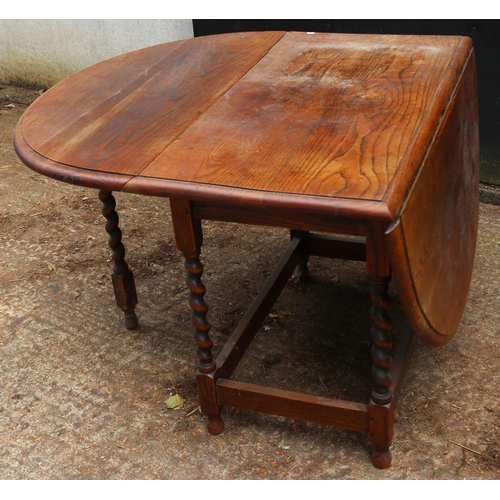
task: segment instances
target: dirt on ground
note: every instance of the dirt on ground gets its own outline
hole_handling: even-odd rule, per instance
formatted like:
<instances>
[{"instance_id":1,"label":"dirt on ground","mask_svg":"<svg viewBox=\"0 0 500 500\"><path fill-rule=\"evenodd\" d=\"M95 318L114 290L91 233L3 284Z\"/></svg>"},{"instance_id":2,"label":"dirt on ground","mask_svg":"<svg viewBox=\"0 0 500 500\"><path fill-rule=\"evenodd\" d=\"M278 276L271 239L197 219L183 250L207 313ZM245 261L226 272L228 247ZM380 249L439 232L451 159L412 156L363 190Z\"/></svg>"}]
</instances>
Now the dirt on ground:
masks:
<instances>
[{"instance_id":1,"label":"dirt on ground","mask_svg":"<svg viewBox=\"0 0 500 500\"><path fill-rule=\"evenodd\" d=\"M139 329L127 330L115 303L110 276L111 261L98 192L57 182L30 171L19 161L12 147L13 128L26 106L41 94L36 90L2 87L0 97L0 479L500 479L500 296L500 207L481 203L477 254L469 298L460 329L447 345L435 349L419 343L403 386L394 430L392 467L378 471L371 463L371 448L365 434L245 411L224 408L225 431L216 437L208 434L204 415L199 412L195 382L196 358L182 260L174 244L168 200L116 193L116 197L127 261L134 273L139 297ZM368 283L363 263L312 257L310 265L312 280L305 284L292 277L233 377L253 383L366 403L371 392ZM215 354L219 351L274 267L290 238L286 230L204 221L203 264ZM396 340L403 328L403 315L392 285L394 333ZM164 400L177 393L187 401L176 409L167 409Z\"/></svg>"}]
</instances>

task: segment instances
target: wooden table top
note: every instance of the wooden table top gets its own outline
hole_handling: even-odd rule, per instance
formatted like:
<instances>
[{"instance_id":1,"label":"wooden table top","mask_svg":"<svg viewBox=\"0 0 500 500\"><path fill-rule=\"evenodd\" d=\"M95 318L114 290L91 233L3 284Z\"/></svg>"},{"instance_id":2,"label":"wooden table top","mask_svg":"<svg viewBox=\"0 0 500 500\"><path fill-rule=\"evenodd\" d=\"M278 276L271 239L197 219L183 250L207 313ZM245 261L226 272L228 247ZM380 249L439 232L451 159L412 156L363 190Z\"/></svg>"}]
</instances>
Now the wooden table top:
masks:
<instances>
[{"instance_id":1,"label":"wooden table top","mask_svg":"<svg viewBox=\"0 0 500 500\"><path fill-rule=\"evenodd\" d=\"M394 220L416 176L472 48L468 37L373 35L280 32L252 32L195 38L146 48L96 64L60 82L36 100L20 120L15 137L16 150L23 161L36 171L63 181L101 189L204 200L223 200L238 205L294 206L347 217Z\"/></svg>"}]
</instances>

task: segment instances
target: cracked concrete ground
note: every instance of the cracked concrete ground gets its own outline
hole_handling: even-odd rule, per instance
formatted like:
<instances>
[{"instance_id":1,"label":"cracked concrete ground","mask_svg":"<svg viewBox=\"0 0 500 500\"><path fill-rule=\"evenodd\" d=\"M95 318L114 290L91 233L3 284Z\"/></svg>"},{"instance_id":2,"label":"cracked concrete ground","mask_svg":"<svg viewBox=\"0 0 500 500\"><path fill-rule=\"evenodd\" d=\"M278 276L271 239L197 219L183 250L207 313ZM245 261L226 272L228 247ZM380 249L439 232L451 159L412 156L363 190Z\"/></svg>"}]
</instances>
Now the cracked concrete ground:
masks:
<instances>
[{"instance_id":1,"label":"cracked concrete ground","mask_svg":"<svg viewBox=\"0 0 500 500\"><path fill-rule=\"evenodd\" d=\"M134 272L139 296L139 329L127 331L115 304L110 277L110 257L98 193L47 179L22 166L11 146L13 127L28 102L37 96L33 90L1 88L0 143L0 380L0 479L500 479L499 271L500 243L500 207L481 203L477 253L469 299L460 329L451 342L437 349L418 344L402 391L395 428L392 466L384 472L372 467L367 437L353 432L232 409L224 410L226 429L220 436L210 436L198 408L194 375L196 365L182 261L174 245L167 200L117 194L117 203L129 264ZM236 373L237 378L289 389L365 401L370 390L369 301L367 283L362 263L331 260L311 259L312 282L306 285L291 280ZM205 223L204 273L215 352L219 350L289 242L287 231L219 223ZM391 290L395 336L400 331L402 318L394 286ZM177 410L168 410L163 401L177 391L187 402Z\"/></svg>"}]
</instances>

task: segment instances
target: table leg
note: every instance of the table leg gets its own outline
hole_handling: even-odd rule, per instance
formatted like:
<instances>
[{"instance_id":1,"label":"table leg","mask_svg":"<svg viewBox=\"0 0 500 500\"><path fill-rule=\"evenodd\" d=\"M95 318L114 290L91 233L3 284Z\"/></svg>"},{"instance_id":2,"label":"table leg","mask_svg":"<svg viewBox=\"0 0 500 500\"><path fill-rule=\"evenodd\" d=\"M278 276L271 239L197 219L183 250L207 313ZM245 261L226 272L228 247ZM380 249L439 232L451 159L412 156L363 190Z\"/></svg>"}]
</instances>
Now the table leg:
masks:
<instances>
[{"instance_id":1,"label":"table leg","mask_svg":"<svg viewBox=\"0 0 500 500\"><path fill-rule=\"evenodd\" d=\"M371 316L372 322L371 334L372 342L372 374L374 382L369 409L369 429L370 441L374 446L372 461L377 468L388 468L392 459L390 448L392 440L393 426L393 416L391 405L393 398L391 390L391 375L392 359L390 352L392 345L392 337L390 333L392 323L388 312L391 306L391 302L388 292L389 284L391 280L391 270L385 246L384 234L386 229L384 225L379 223L369 223L366 242L367 258L367 268L371 283L370 294L372 302Z\"/></svg>"},{"instance_id":2,"label":"table leg","mask_svg":"<svg viewBox=\"0 0 500 500\"><path fill-rule=\"evenodd\" d=\"M112 252L113 267L112 280L117 304L123 311L125 316L124 321L126 328L133 329L138 326L138 320L135 312L135 308L137 304L137 296L133 274L124 259L125 253L125 248L121 241L122 237L121 231L119 227L119 217L115 210L116 206L116 201L111 191L99 190L99 198L103 203L102 213L106 220L105 229L109 235L108 244Z\"/></svg>"},{"instance_id":3,"label":"table leg","mask_svg":"<svg viewBox=\"0 0 500 500\"><path fill-rule=\"evenodd\" d=\"M208 431L212 434L220 434L224 428L224 423L220 414L221 408L217 400L216 387L216 364L211 351L213 343L209 335L211 326L207 319L208 307L204 300L206 289L201 279L203 272L203 266L199 258L202 244L202 234L201 221L192 217L189 201L172 199L170 201L175 238L177 247L185 259L186 281L189 292L189 304L192 310L191 318L194 328L194 338L197 345L198 364L197 383L201 410L208 416Z\"/></svg>"},{"instance_id":4,"label":"table leg","mask_svg":"<svg viewBox=\"0 0 500 500\"><path fill-rule=\"evenodd\" d=\"M309 281L310 277L310 273L308 265L310 257L308 253L304 252L301 255L301 260L296 269L296 275L301 282L305 282ZM309 231L290 230L290 235L292 240L295 237L306 237Z\"/></svg>"},{"instance_id":5,"label":"table leg","mask_svg":"<svg viewBox=\"0 0 500 500\"><path fill-rule=\"evenodd\" d=\"M392 393L390 388L392 380L390 372L392 365L392 358L389 353L392 346L392 338L390 332L392 324L388 312L391 302L387 292L391 276L370 276L371 282L371 288L370 293L373 305L371 310L372 324L371 330L373 363L372 368L372 374L374 382L369 410L370 426L370 442L375 446L372 458L374 465L380 468L387 468L392 460L390 448L392 439L393 423L392 410L391 412Z\"/></svg>"}]
</instances>

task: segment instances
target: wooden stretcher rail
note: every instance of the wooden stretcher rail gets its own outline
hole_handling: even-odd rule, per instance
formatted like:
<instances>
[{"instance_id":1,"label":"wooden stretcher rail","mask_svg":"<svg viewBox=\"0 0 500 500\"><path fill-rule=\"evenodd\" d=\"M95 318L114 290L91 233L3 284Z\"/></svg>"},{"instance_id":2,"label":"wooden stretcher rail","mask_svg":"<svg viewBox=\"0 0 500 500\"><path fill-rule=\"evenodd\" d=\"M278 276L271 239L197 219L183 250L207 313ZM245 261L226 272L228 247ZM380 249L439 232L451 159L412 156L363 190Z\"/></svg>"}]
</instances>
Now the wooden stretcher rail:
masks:
<instances>
[{"instance_id":1,"label":"wooden stretcher rail","mask_svg":"<svg viewBox=\"0 0 500 500\"><path fill-rule=\"evenodd\" d=\"M310 255L359 261L366 262L366 243L363 241L335 236L311 234L306 237L306 252Z\"/></svg>"},{"instance_id":2,"label":"wooden stretcher rail","mask_svg":"<svg viewBox=\"0 0 500 500\"><path fill-rule=\"evenodd\" d=\"M364 404L333 399L260 386L252 384L224 379L219 379L217 383L217 393L219 404L235 408L251 410L284 417L339 427L366 433L368 429L368 405Z\"/></svg>"},{"instance_id":3,"label":"wooden stretcher rail","mask_svg":"<svg viewBox=\"0 0 500 500\"><path fill-rule=\"evenodd\" d=\"M211 220L277 227L290 228L292 224L294 230L303 230L320 231L348 235L364 236L366 232L366 224L364 219L360 218L356 219L338 216L333 209L328 213L322 213L319 218L312 213L293 205L280 207L276 206L268 207L257 204L254 208L211 202L192 202L192 216L204 220Z\"/></svg>"},{"instance_id":4,"label":"wooden stretcher rail","mask_svg":"<svg viewBox=\"0 0 500 500\"><path fill-rule=\"evenodd\" d=\"M241 320L230 338L217 358L218 373L223 377L230 377L248 347L288 281L302 257L304 239L294 237L274 270L248 310Z\"/></svg>"}]
</instances>

